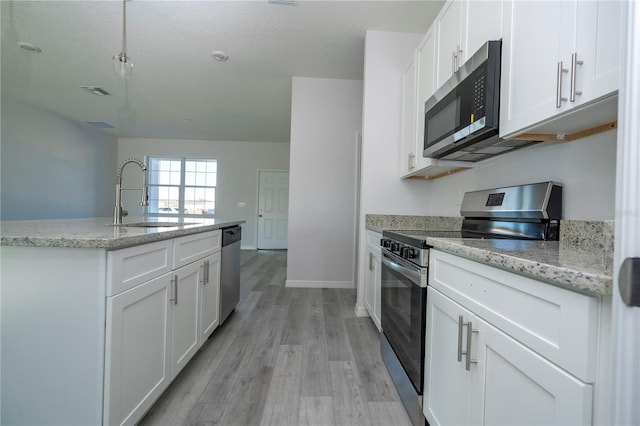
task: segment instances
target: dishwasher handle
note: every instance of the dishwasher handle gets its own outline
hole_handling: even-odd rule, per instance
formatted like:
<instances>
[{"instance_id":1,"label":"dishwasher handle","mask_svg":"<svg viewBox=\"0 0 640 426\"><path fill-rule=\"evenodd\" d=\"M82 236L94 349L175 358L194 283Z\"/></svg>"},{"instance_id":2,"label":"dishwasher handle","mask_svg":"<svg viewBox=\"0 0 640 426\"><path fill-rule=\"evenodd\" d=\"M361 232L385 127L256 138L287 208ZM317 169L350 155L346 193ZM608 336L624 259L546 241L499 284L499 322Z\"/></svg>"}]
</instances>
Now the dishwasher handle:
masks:
<instances>
[{"instance_id":1,"label":"dishwasher handle","mask_svg":"<svg viewBox=\"0 0 640 426\"><path fill-rule=\"evenodd\" d=\"M222 247L224 247L239 241L241 240L241 234L242 234L240 226L231 226L233 227L222 228Z\"/></svg>"}]
</instances>

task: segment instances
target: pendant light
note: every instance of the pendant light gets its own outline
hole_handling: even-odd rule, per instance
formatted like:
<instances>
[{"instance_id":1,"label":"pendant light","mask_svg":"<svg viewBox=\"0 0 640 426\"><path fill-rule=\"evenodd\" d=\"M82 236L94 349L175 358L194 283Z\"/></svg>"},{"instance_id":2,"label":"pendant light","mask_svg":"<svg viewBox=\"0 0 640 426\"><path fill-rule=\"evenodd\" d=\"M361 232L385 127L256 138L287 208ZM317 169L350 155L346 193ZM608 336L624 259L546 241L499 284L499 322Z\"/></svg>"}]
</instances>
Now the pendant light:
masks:
<instances>
[{"instance_id":1,"label":"pendant light","mask_svg":"<svg viewBox=\"0 0 640 426\"><path fill-rule=\"evenodd\" d=\"M123 0L123 15L122 38L122 48L121 52L113 57L114 71L118 76L124 79L128 79L131 78L133 67L133 63L131 58L127 56L126 49L126 4L127 0Z\"/></svg>"}]
</instances>

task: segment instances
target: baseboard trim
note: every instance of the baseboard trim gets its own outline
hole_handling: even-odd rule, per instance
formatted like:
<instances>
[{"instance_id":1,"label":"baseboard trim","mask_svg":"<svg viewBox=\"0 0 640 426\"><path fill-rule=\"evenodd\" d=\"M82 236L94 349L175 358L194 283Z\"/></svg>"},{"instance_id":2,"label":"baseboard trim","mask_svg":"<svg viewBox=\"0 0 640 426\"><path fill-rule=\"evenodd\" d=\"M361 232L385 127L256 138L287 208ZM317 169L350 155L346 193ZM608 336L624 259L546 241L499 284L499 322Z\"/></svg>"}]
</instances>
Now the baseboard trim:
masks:
<instances>
[{"instance_id":1,"label":"baseboard trim","mask_svg":"<svg viewBox=\"0 0 640 426\"><path fill-rule=\"evenodd\" d=\"M355 289L353 281L314 281L292 280L286 280L285 287L306 288L325 288L348 289Z\"/></svg>"},{"instance_id":2,"label":"baseboard trim","mask_svg":"<svg viewBox=\"0 0 640 426\"><path fill-rule=\"evenodd\" d=\"M364 306L361 306L355 305L355 307L354 311L356 316L359 317L370 317L369 313L368 312Z\"/></svg>"},{"instance_id":3,"label":"baseboard trim","mask_svg":"<svg viewBox=\"0 0 640 426\"><path fill-rule=\"evenodd\" d=\"M245 246L241 245L241 250L257 250L257 247L255 245L251 246Z\"/></svg>"}]
</instances>

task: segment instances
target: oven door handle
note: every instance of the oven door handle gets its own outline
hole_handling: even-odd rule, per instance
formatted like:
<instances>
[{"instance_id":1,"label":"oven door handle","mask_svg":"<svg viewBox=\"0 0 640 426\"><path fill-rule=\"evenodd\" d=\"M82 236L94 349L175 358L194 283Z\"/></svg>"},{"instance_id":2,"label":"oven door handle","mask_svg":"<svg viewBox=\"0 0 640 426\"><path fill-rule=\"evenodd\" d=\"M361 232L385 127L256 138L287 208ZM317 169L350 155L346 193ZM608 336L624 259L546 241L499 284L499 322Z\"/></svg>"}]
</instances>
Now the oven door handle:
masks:
<instances>
[{"instance_id":1,"label":"oven door handle","mask_svg":"<svg viewBox=\"0 0 640 426\"><path fill-rule=\"evenodd\" d=\"M415 284L419 286L421 285L420 272L414 269L411 269L392 261L390 257L385 253L383 253L382 264L401 274Z\"/></svg>"}]
</instances>

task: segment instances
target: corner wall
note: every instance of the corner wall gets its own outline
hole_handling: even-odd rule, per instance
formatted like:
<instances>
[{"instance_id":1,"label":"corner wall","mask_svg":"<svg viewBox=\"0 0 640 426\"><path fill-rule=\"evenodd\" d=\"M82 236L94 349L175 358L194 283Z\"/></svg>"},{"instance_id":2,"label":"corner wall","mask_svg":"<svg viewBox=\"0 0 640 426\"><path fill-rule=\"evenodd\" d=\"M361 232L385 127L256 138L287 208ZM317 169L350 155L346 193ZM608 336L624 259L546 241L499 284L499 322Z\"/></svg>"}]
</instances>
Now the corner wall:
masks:
<instances>
[{"instance_id":1,"label":"corner wall","mask_svg":"<svg viewBox=\"0 0 640 426\"><path fill-rule=\"evenodd\" d=\"M5 220L20 220L99 217L111 216L113 212L116 166L117 139L84 123L76 122L38 107L2 96L1 123L1 202L0 219Z\"/></svg>"},{"instance_id":2,"label":"corner wall","mask_svg":"<svg viewBox=\"0 0 640 426\"><path fill-rule=\"evenodd\" d=\"M362 122L362 80L321 79L294 77L292 86L291 151L289 221L289 248L287 262L287 286L308 287L353 287L356 201L356 172L357 138Z\"/></svg>"}]
</instances>

